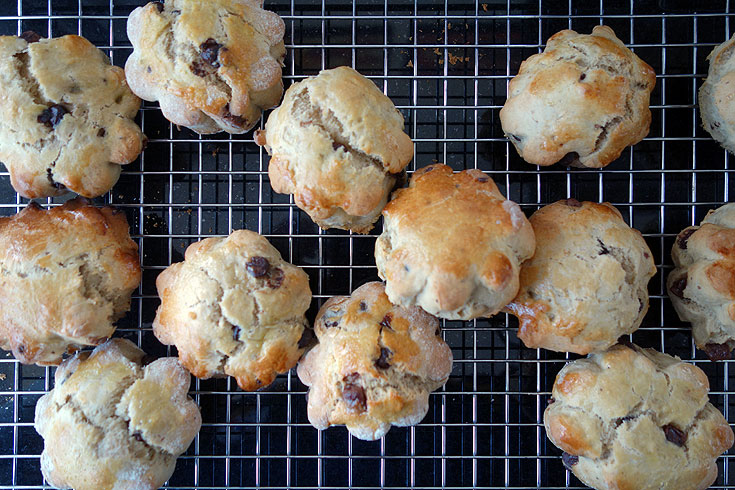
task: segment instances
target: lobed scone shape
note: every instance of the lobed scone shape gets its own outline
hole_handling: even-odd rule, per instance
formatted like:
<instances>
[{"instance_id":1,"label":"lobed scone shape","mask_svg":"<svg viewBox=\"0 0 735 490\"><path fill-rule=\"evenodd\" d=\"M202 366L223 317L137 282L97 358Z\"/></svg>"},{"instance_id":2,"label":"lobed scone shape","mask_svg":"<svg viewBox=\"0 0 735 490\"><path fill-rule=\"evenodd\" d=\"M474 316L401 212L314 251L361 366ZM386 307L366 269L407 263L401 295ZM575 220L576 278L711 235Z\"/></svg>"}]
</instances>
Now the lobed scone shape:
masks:
<instances>
[{"instance_id":1,"label":"lobed scone shape","mask_svg":"<svg viewBox=\"0 0 735 490\"><path fill-rule=\"evenodd\" d=\"M128 340L115 338L95 348L92 352L85 351L65 360L55 372L55 388L38 400L35 413L35 428L45 441L41 460L41 471L49 484L60 489L91 490L157 490L173 473L177 457L188 448L201 427L201 416L197 405L187 395L191 376L180 365L176 358L161 358L145 365L145 353Z\"/></svg>"},{"instance_id":2,"label":"lobed scone shape","mask_svg":"<svg viewBox=\"0 0 735 490\"><path fill-rule=\"evenodd\" d=\"M703 490L710 486L717 477L716 459L733 445L733 432L724 417L708 400L709 383L705 374L697 367L651 349L644 349L631 345L617 345L603 353L596 353L568 364L557 375L550 402L544 413L544 423L547 435L552 443L564 451L563 462L583 483L598 490Z\"/></svg>"},{"instance_id":3,"label":"lobed scone shape","mask_svg":"<svg viewBox=\"0 0 735 490\"><path fill-rule=\"evenodd\" d=\"M295 366L304 349L301 341L308 324L304 315L311 302L311 293L307 274L301 269L283 260L279 252L262 235L246 230L237 230L227 237L209 238L188 246L185 255L185 261L171 265L158 276L156 283L161 302L153 324L154 334L163 344L177 346L181 363L199 379L226 375L234 377L242 390L251 391L270 385L279 373L283 373Z\"/></svg>"},{"instance_id":4,"label":"lobed scone shape","mask_svg":"<svg viewBox=\"0 0 735 490\"><path fill-rule=\"evenodd\" d=\"M656 271L652 254L640 232L628 226L617 209L608 203L581 202L571 199L553 203L538 210L529 219L535 233L537 246L533 258L523 263L520 274L520 288L517 296L505 309L519 318L518 336L527 347L582 354L604 350L616 343L620 336L631 333L638 329L648 309L649 303L647 284Z\"/></svg>"},{"instance_id":5,"label":"lobed scone shape","mask_svg":"<svg viewBox=\"0 0 735 490\"><path fill-rule=\"evenodd\" d=\"M670 298L681 320L692 323L694 341L698 348L703 349L712 360L728 359L735 345L735 203L730 203L709 212L699 226L688 227L680 233L674 243L672 254L675 268L667 277L667 286Z\"/></svg>"},{"instance_id":6,"label":"lobed scone shape","mask_svg":"<svg viewBox=\"0 0 735 490\"><path fill-rule=\"evenodd\" d=\"M406 307L419 306L428 312L441 318L467 320L479 317L488 317L500 311L518 293L520 264L533 255L535 246L533 229L518 205L504 197L490 177L475 168L454 174L447 165L433 165L417 170L412 176L409 187L397 190L383 212L385 229L375 244L375 258L379 276L386 281L386 293L393 303Z\"/></svg>"},{"instance_id":7,"label":"lobed scone shape","mask_svg":"<svg viewBox=\"0 0 735 490\"><path fill-rule=\"evenodd\" d=\"M655 85L655 74L652 68L630 51L608 26L596 26L590 35L580 34L571 30L560 31L550 38L544 51L529 58L522 63L518 75L511 80L508 89L508 99L499 114L503 130L525 161L538 165L550 165L562 160L565 165L596 168L603 167L619 157L624 148L640 141L648 134L651 118L649 107L650 94Z\"/></svg>"},{"instance_id":8,"label":"lobed scone shape","mask_svg":"<svg viewBox=\"0 0 735 490\"><path fill-rule=\"evenodd\" d=\"M699 105L702 125L707 132L726 149L732 153L735 152L735 99L732 94L735 89L735 58L732 53L735 48L735 36L729 40L715 47L707 58L710 64L707 77L699 90Z\"/></svg>"},{"instance_id":9,"label":"lobed scone shape","mask_svg":"<svg viewBox=\"0 0 735 490\"><path fill-rule=\"evenodd\" d=\"M325 429L332 425L345 424L351 435L364 440L375 440L385 435L392 425L405 426L418 424L427 413L429 394L445 383L451 371L452 361L451 348L441 339L438 320L417 307L404 308L391 304L381 282L370 282L356 289L351 296L340 296L329 299L318 312L314 327L319 343L304 356L298 367L298 377L308 388L308 417L311 424L318 429Z\"/></svg>"},{"instance_id":10,"label":"lobed scone shape","mask_svg":"<svg viewBox=\"0 0 735 490\"><path fill-rule=\"evenodd\" d=\"M77 198L62 205L45 210L33 202L17 215L0 219L0 348L12 351L14 356L23 363L35 363L40 365L59 364L64 354L86 345L97 345L107 340L115 330L113 323L128 311L132 292L140 284L141 274L136 243L130 239L127 221L123 213L111 207L97 208L84 198Z\"/></svg>"},{"instance_id":11,"label":"lobed scone shape","mask_svg":"<svg viewBox=\"0 0 735 490\"><path fill-rule=\"evenodd\" d=\"M234 134L244 133L253 127L261 117L263 110L277 105L283 92L281 72L285 51L283 39L285 28L283 20L276 14L262 9L262 0L165 0L165 2L153 2L135 9L128 18L127 32L134 50L126 62L125 73L132 90L143 99L158 102L165 117L174 124L187 127L198 133L206 134L224 131Z\"/></svg>"},{"instance_id":12,"label":"lobed scone shape","mask_svg":"<svg viewBox=\"0 0 735 490\"><path fill-rule=\"evenodd\" d=\"M44 39L32 32L25 32L22 37L0 36L0 82L3 92L0 103L0 160L8 169L13 188L23 197L32 198L62 195L69 190L86 197L97 197L109 191L118 180L122 165L134 161L143 149L145 137L133 120L140 108L140 100L129 90L123 69L112 65L107 56L86 39L75 35Z\"/></svg>"},{"instance_id":13,"label":"lobed scone shape","mask_svg":"<svg viewBox=\"0 0 735 490\"><path fill-rule=\"evenodd\" d=\"M363 233L369 232L379 217L400 174L413 157L413 143L404 130L404 119L388 97L379 90L374 83L351 68L345 66L321 71L319 75L291 85L286 92L282 105L270 114L264 130L256 134L255 141L266 149L271 156L268 171L272 188L278 193L293 194L296 205L303 210L322 228L338 228Z\"/></svg>"}]
</instances>

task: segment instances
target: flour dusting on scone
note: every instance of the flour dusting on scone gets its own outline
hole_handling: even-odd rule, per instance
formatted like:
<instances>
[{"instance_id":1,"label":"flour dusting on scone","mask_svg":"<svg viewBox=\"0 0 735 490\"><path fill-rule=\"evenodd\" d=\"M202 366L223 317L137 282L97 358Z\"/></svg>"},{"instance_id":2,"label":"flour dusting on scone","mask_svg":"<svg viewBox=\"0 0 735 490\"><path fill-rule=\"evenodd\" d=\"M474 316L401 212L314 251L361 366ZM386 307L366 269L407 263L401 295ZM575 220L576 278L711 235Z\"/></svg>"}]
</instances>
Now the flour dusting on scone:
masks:
<instances>
[{"instance_id":1,"label":"flour dusting on scone","mask_svg":"<svg viewBox=\"0 0 735 490\"><path fill-rule=\"evenodd\" d=\"M0 82L3 92L0 102L0 160L8 169L13 187L22 197L33 198L62 195L70 191L89 198L100 196L112 188L120 176L121 165L134 161L143 149L145 137L133 120L140 107L140 101L128 87L123 70L110 64L108 57L87 40L74 34L47 40L32 32L27 32L20 36L0 36Z\"/></svg>"},{"instance_id":2,"label":"flour dusting on scone","mask_svg":"<svg viewBox=\"0 0 735 490\"><path fill-rule=\"evenodd\" d=\"M527 347L582 354L604 350L616 343L619 337L637 330L646 314L649 304L647 284L656 271L652 253L640 233L626 224L618 210L608 203L579 202L573 198L551 204L536 211L530 218L537 244L534 256L521 266L519 295L505 308L519 319L518 336Z\"/></svg>"},{"instance_id":3,"label":"flour dusting on scone","mask_svg":"<svg viewBox=\"0 0 735 490\"><path fill-rule=\"evenodd\" d=\"M400 174L413 157L413 143L404 130L404 118L388 97L379 90L374 83L351 68L343 67L321 71L319 75L294 84L287 91L281 106L270 114L264 130L256 134L255 141L266 149L271 156L268 170L271 185L276 192L293 194L296 205L307 213L320 227L346 229L361 233L369 232L379 217Z\"/></svg>"},{"instance_id":4,"label":"flour dusting on scone","mask_svg":"<svg viewBox=\"0 0 735 490\"><path fill-rule=\"evenodd\" d=\"M549 404L544 413L544 423L547 435L553 444L564 451L563 464L584 483L598 490L704 490L714 482L718 473L716 459L733 445L733 432L725 418L708 400L709 382L704 372L696 366L651 349L643 349L630 344L615 346L603 353L596 353L568 364L557 375Z\"/></svg>"},{"instance_id":5,"label":"flour dusting on scone","mask_svg":"<svg viewBox=\"0 0 735 490\"><path fill-rule=\"evenodd\" d=\"M535 246L533 229L518 205L504 197L490 177L481 171L474 169L453 174L452 169L445 165L432 165L414 172L408 188L397 190L384 210L384 230L375 245L375 257L379 276L386 281L386 293L393 303L406 307L417 305L440 318L468 320L479 317L488 317L500 311L518 293L520 264L533 255Z\"/></svg>"},{"instance_id":6,"label":"flour dusting on scone","mask_svg":"<svg viewBox=\"0 0 735 490\"><path fill-rule=\"evenodd\" d=\"M384 292L384 284L373 281L360 287L349 296L333 297L322 306L315 322L315 332L319 342L299 363L298 374L301 381L308 386L308 417L311 424L321 430L333 425L345 424L351 435L364 440L375 440L385 435L392 425L401 426L416 425L427 414L429 394L445 383L451 371L452 361L451 348L441 339L438 320L417 307L404 308L391 304Z\"/></svg>"},{"instance_id":7,"label":"flour dusting on scone","mask_svg":"<svg viewBox=\"0 0 735 490\"><path fill-rule=\"evenodd\" d=\"M57 488L81 490L156 490L173 474L177 457L188 448L201 427L201 417L198 407L187 394L191 377L175 358L161 358L147 364L145 353L128 340L113 339L89 352L85 351L65 360L55 372L55 388L37 402L35 414L35 428L45 441L41 460L41 469L46 480Z\"/></svg>"},{"instance_id":8,"label":"flour dusting on scone","mask_svg":"<svg viewBox=\"0 0 735 490\"><path fill-rule=\"evenodd\" d=\"M97 345L108 339L115 330L114 322L128 312L132 292L139 285L141 278L137 244L130 239L128 223L123 213L111 207L95 207L84 198L77 198L62 205L45 210L33 202L15 216L0 218L0 348L12 351L15 358L24 363L59 364L63 355L84 346Z\"/></svg>"},{"instance_id":9,"label":"flour dusting on scone","mask_svg":"<svg viewBox=\"0 0 735 490\"><path fill-rule=\"evenodd\" d=\"M182 363L191 373L200 378L229 375L235 377L241 389L251 391L270 385L278 373L283 373L295 366L303 351L310 332L304 315L312 300L308 277L303 270L283 260L279 252L262 235L246 230L237 230L227 237L209 238L190 245L186 250L185 261L171 265L158 276L156 283L161 302L153 324L154 335L164 344L176 346Z\"/></svg>"},{"instance_id":10,"label":"flour dusting on scone","mask_svg":"<svg viewBox=\"0 0 735 490\"><path fill-rule=\"evenodd\" d=\"M153 2L133 10L128 19L127 32L134 49L125 66L128 82L135 93L147 101L158 101L165 117L174 124L187 127L202 134L224 131L234 134L244 133L253 127L261 117L263 110L277 105L283 92L281 73L285 50L283 39L285 28L283 20L276 14L262 9L262 0L165 0L165 2Z\"/></svg>"},{"instance_id":11,"label":"flour dusting on scone","mask_svg":"<svg viewBox=\"0 0 735 490\"><path fill-rule=\"evenodd\" d=\"M543 52L532 56L522 63L518 75L511 80L508 89L508 98L500 114L503 130L525 161L538 165L550 165L560 161L567 165L596 168L603 167L617 159L625 148L642 140L648 133L651 120L649 105L650 94L656 82L653 69L627 48L608 26L596 26L590 35L564 30L552 36Z\"/></svg>"},{"instance_id":12,"label":"flour dusting on scone","mask_svg":"<svg viewBox=\"0 0 735 490\"><path fill-rule=\"evenodd\" d=\"M735 154L735 96L735 58L733 54L735 47L735 34L731 39L715 47L707 58L710 64L707 77L699 90L698 96L700 113L702 120L702 125L707 132L726 149Z\"/></svg>"},{"instance_id":13,"label":"flour dusting on scone","mask_svg":"<svg viewBox=\"0 0 735 490\"><path fill-rule=\"evenodd\" d=\"M667 281L669 296L680 318L684 321L691 322L695 344L713 360L728 359L735 345L735 203L730 203L709 212L699 226L688 227L679 234L672 249L672 257L676 267L669 275Z\"/></svg>"}]
</instances>

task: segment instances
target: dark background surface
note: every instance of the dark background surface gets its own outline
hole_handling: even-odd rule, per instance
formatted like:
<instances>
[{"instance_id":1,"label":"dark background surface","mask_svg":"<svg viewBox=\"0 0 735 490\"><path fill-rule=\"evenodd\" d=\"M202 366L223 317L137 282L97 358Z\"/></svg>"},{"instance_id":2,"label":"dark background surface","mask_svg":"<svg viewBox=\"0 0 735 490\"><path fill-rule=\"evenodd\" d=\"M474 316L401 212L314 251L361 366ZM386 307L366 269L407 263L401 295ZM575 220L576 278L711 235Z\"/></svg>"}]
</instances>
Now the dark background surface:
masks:
<instances>
[{"instance_id":1,"label":"dark background surface","mask_svg":"<svg viewBox=\"0 0 735 490\"><path fill-rule=\"evenodd\" d=\"M356 1L268 1L265 7L285 17L287 51L284 84L330 67L349 64L374 80L402 111L417 154L409 170L444 161L457 170L477 167L491 174L507 197L520 203L528 216L540 206L566 197L615 203L629 223L643 233L655 257L659 273L650 281L651 305L642 328L633 335L634 342L696 361L710 377L713 402L730 421L729 362L711 363L694 351L689 328L678 320L664 291L665 278L671 268L670 248L677 233L735 195L735 178L730 157L700 127L695 95L707 71L706 55L733 32L726 1L522 1L518 2ZM554 379L568 356L523 348L515 334L517 322L503 314L488 320L444 323L444 334L455 355L454 371L445 388L431 396L429 415L414 428L393 428L381 442L355 440L341 427L318 432L307 423L305 390L292 370L262 392L243 393L228 379L192 382L192 394L201 406L204 424L191 449L179 459L170 488L283 488L414 487L549 488L582 487L561 465L560 452L546 440L541 418ZM307 269L315 296L309 318L329 295L344 294L377 277L372 251L381 224L367 237L334 230L320 231L289 197L273 193L267 178L267 155L252 142L252 133L238 136L223 134L202 137L167 123L155 104L146 103L138 118L150 142L142 157L125 168L117 186L98 203L112 203L125 209L144 269L143 284L133 296L132 310L119 324L117 335L130 338L154 356L171 353L154 338L150 328L158 302L154 277L172 262L181 261L186 246L200 238L246 228L264 233L289 261ZM498 118L508 81L525 58L539 51L548 37L567 26L584 33L603 21L659 74L651 100L653 119L649 136L602 171L526 165L503 137ZM9 354L0 351L0 488L40 488L43 484L38 459L43 443L32 427L35 402L53 384L53 369L19 365ZM125 33L126 16L143 0L1 0L0 34L14 34L31 29L49 37L78 32L109 53L114 63L122 66L131 49ZM12 191L7 174L0 166L0 215L14 214L26 203ZM720 460L719 489L735 486L727 455Z\"/></svg>"}]
</instances>

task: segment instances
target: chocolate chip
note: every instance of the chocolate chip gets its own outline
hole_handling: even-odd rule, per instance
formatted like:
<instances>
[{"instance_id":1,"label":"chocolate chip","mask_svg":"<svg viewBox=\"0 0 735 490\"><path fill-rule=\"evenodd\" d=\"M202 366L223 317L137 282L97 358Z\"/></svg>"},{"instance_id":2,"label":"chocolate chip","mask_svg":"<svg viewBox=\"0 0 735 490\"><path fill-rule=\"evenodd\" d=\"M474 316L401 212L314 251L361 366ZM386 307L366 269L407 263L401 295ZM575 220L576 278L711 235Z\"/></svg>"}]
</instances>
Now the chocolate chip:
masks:
<instances>
[{"instance_id":1,"label":"chocolate chip","mask_svg":"<svg viewBox=\"0 0 735 490\"><path fill-rule=\"evenodd\" d=\"M97 136L100 137L104 137L106 134L106 130L104 128L100 128L97 133Z\"/></svg>"},{"instance_id":2,"label":"chocolate chip","mask_svg":"<svg viewBox=\"0 0 735 490\"><path fill-rule=\"evenodd\" d=\"M438 327L435 331L435 336L440 336L441 332L439 328Z\"/></svg>"},{"instance_id":3,"label":"chocolate chip","mask_svg":"<svg viewBox=\"0 0 735 490\"><path fill-rule=\"evenodd\" d=\"M343 144L335 142L332 142L332 146L334 151L336 151L340 149L341 148L345 148L345 146Z\"/></svg>"},{"instance_id":4,"label":"chocolate chip","mask_svg":"<svg viewBox=\"0 0 735 490\"><path fill-rule=\"evenodd\" d=\"M21 354L21 355L25 353L26 349L24 345L19 345L17 349L18 353Z\"/></svg>"},{"instance_id":5,"label":"chocolate chip","mask_svg":"<svg viewBox=\"0 0 735 490\"><path fill-rule=\"evenodd\" d=\"M681 447L684 446L687 440L687 434L674 426L670 424L666 425L662 427L663 432L664 431L667 441L671 442Z\"/></svg>"},{"instance_id":6,"label":"chocolate chip","mask_svg":"<svg viewBox=\"0 0 735 490\"><path fill-rule=\"evenodd\" d=\"M209 72L206 67L203 63L199 61L196 61L190 65L190 69L195 76L203 77L208 76Z\"/></svg>"},{"instance_id":7,"label":"chocolate chip","mask_svg":"<svg viewBox=\"0 0 735 490\"><path fill-rule=\"evenodd\" d=\"M574 164L578 162L579 158L579 154L576 152L571 152L566 154L563 158L558 161L559 164L563 166L569 166Z\"/></svg>"},{"instance_id":8,"label":"chocolate chip","mask_svg":"<svg viewBox=\"0 0 735 490\"><path fill-rule=\"evenodd\" d=\"M579 201L578 200L573 198L568 198L570 199L565 200L565 204L570 207L574 207L576 208L583 207L583 204Z\"/></svg>"},{"instance_id":9,"label":"chocolate chip","mask_svg":"<svg viewBox=\"0 0 735 490\"><path fill-rule=\"evenodd\" d=\"M270 267L270 263L266 258L258 256L254 256L246 263L246 267L249 274L256 278L264 277L269 271Z\"/></svg>"},{"instance_id":10,"label":"chocolate chip","mask_svg":"<svg viewBox=\"0 0 735 490\"><path fill-rule=\"evenodd\" d=\"M552 397L550 397L547 401L547 405L550 405L556 402L556 400Z\"/></svg>"},{"instance_id":11,"label":"chocolate chip","mask_svg":"<svg viewBox=\"0 0 735 490\"><path fill-rule=\"evenodd\" d=\"M233 329L233 339L235 340L239 340L241 329L239 326L234 326Z\"/></svg>"},{"instance_id":12,"label":"chocolate chip","mask_svg":"<svg viewBox=\"0 0 735 490\"><path fill-rule=\"evenodd\" d=\"M721 125L722 124L716 121L711 124L711 129L719 128Z\"/></svg>"},{"instance_id":13,"label":"chocolate chip","mask_svg":"<svg viewBox=\"0 0 735 490\"><path fill-rule=\"evenodd\" d=\"M681 250L687 250L687 243L692 234L696 232L697 228L692 227L684 230L678 235L677 240L677 244Z\"/></svg>"},{"instance_id":14,"label":"chocolate chip","mask_svg":"<svg viewBox=\"0 0 735 490\"><path fill-rule=\"evenodd\" d=\"M522 138L514 134L509 133L506 135L510 138L509 139L517 143L520 143L522 139Z\"/></svg>"},{"instance_id":15,"label":"chocolate chip","mask_svg":"<svg viewBox=\"0 0 735 490\"><path fill-rule=\"evenodd\" d=\"M562 461L565 468L571 471L573 466L577 464L579 460L579 458L577 455L573 455L565 452L562 455Z\"/></svg>"},{"instance_id":16,"label":"chocolate chip","mask_svg":"<svg viewBox=\"0 0 735 490\"><path fill-rule=\"evenodd\" d=\"M391 328L392 314L388 313L384 317L380 323L381 328L382 327Z\"/></svg>"},{"instance_id":17,"label":"chocolate chip","mask_svg":"<svg viewBox=\"0 0 735 490\"><path fill-rule=\"evenodd\" d=\"M267 286L272 289L278 289L282 284L285 276L283 272L280 268L272 268L269 272L266 281Z\"/></svg>"},{"instance_id":18,"label":"chocolate chip","mask_svg":"<svg viewBox=\"0 0 735 490\"><path fill-rule=\"evenodd\" d=\"M344 377L345 383L342 390L342 397L349 409L356 410L362 412L366 410L366 397L364 388L354 383L359 379L359 374L355 373Z\"/></svg>"},{"instance_id":19,"label":"chocolate chip","mask_svg":"<svg viewBox=\"0 0 735 490\"><path fill-rule=\"evenodd\" d=\"M55 181L53 178L53 173L51 168L47 168L47 178L51 185L57 189L58 190L62 190L66 189L65 185Z\"/></svg>"},{"instance_id":20,"label":"chocolate chip","mask_svg":"<svg viewBox=\"0 0 735 490\"><path fill-rule=\"evenodd\" d=\"M136 432L132 434L134 435L133 436L137 441L142 442L143 442L143 440L142 436L140 432Z\"/></svg>"},{"instance_id":21,"label":"chocolate chip","mask_svg":"<svg viewBox=\"0 0 735 490\"><path fill-rule=\"evenodd\" d=\"M65 107L59 104L54 104L49 107L43 110L41 114L37 118L37 122L45 125L50 128L52 128L59 124L64 116L68 111Z\"/></svg>"},{"instance_id":22,"label":"chocolate chip","mask_svg":"<svg viewBox=\"0 0 735 490\"><path fill-rule=\"evenodd\" d=\"M684 291L687 286L687 281L688 279L686 275L674 281L670 288L670 293L682 299L687 300L684 296Z\"/></svg>"},{"instance_id":23,"label":"chocolate chip","mask_svg":"<svg viewBox=\"0 0 735 490\"><path fill-rule=\"evenodd\" d=\"M214 68L219 68L220 66L218 59L219 52L223 45L216 42L213 38L209 38L199 46L201 52L200 57L201 55L202 60Z\"/></svg>"},{"instance_id":24,"label":"chocolate chip","mask_svg":"<svg viewBox=\"0 0 735 490\"><path fill-rule=\"evenodd\" d=\"M597 241L599 246L601 250L597 253L600 255L603 255L610 254L610 251L600 239L598 237Z\"/></svg>"},{"instance_id":25,"label":"chocolate chip","mask_svg":"<svg viewBox=\"0 0 735 490\"><path fill-rule=\"evenodd\" d=\"M232 114L229 108L229 103L223 108L223 112L221 117L230 122L234 125L239 126L247 126L248 122L246 118Z\"/></svg>"},{"instance_id":26,"label":"chocolate chip","mask_svg":"<svg viewBox=\"0 0 735 490\"><path fill-rule=\"evenodd\" d=\"M584 80L585 80L586 76L586 73L582 73L579 78L579 80L580 82Z\"/></svg>"},{"instance_id":27,"label":"chocolate chip","mask_svg":"<svg viewBox=\"0 0 735 490\"><path fill-rule=\"evenodd\" d=\"M731 358L731 350L727 343L721 344L710 343L705 345L702 349L711 361L716 361L727 360Z\"/></svg>"},{"instance_id":28,"label":"chocolate chip","mask_svg":"<svg viewBox=\"0 0 735 490\"><path fill-rule=\"evenodd\" d=\"M651 258L650 257L650 255L646 252L643 253L645 259Z\"/></svg>"},{"instance_id":29,"label":"chocolate chip","mask_svg":"<svg viewBox=\"0 0 735 490\"><path fill-rule=\"evenodd\" d=\"M367 309L367 305L364 301L360 301L359 306L359 310L362 311L366 311Z\"/></svg>"},{"instance_id":30,"label":"chocolate chip","mask_svg":"<svg viewBox=\"0 0 735 490\"><path fill-rule=\"evenodd\" d=\"M159 12L163 12L164 8L164 3L162 2L153 2L153 4L157 9Z\"/></svg>"},{"instance_id":31,"label":"chocolate chip","mask_svg":"<svg viewBox=\"0 0 735 490\"><path fill-rule=\"evenodd\" d=\"M392 351L388 348L382 347L380 352L380 356L375 362L375 366L380 369L388 369L390 366L389 360L392 355Z\"/></svg>"},{"instance_id":32,"label":"chocolate chip","mask_svg":"<svg viewBox=\"0 0 735 490\"><path fill-rule=\"evenodd\" d=\"M307 347L311 345L315 339L315 335L313 329L309 328L305 328L299 341L298 342L298 348L302 349Z\"/></svg>"},{"instance_id":33,"label":"chocolate chip","mask_svg":"<svg viewBox=\"0 0 735 490\"><path fill-rule=\"evenodd\" d=\"M638 416L627 415L629 416L620 417L616 419L615 420L615 426L616 428L628 421L635 419Z\"/></svg>"},{"instance_id":34,"label":"chocolate chip","mask_svg":"<svg viewBox=\"0 0 735 490\"><path fill-rule=\"evenodd\" d=\"M489 178L486 176L482 176L475 179L479 182L480 182L484 183L489 181Z\"/></svg>"},{"instance_id":35,"label":"chocolate chip","mask_svg":"<svg viewBox=\"0 0 735 490\"><path fill-rule=\"evenodd\" d=\"M22 33L19 37L23 39L28 43L34 43L40 41L43 37L34 31L30 30Z\"/></svg>"},{"instance_id":36,"label":"chocolate chip","mask_svg":"<svg viewBox=\"0 0 735 490\"><path fill-rule=\"evenodd\" d=\"M338 326L339 325L339 321L337 320L333 320L335 321L325 321L324 323L326 328L333 328Z\"/></svg>"}]
</instances>

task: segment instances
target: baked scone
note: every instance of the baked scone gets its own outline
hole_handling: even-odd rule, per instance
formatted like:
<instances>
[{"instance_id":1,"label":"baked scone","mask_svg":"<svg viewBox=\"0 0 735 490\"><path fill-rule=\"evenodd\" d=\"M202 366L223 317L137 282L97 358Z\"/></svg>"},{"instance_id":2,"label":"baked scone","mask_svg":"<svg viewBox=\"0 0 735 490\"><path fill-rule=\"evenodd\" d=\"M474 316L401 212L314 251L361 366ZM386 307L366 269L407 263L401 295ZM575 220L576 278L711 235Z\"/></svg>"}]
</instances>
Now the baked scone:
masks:
<instances>
[{"instance_id":1,"label":"baked scone","mask_svg":"<svg viewBox=\"0 0 735 490\"><path fill-rule=\"evenodd\" d=\"M45 210L33 202L17 215L0 219L0 348L12 351L14 356L23 363L46 365L59 364L63 355L86 345L97 345L107 340L115 330L113 323L128 311L132 292L140 284L141 274L136 243L131 240L125 214L111 207L97 208L84 198L77 198L59 206Z\"/></svg>"},{"instance_id":2,"label":"baked scone","mask_svg":"<svg viewBox=\"0 0 735 490\"><path fill-rule=\"evenodd\" d=\"M315 331L319 343L304 356L298 367L298 377L308 388L308 417L311 424L318 429L325 429L332 425L345 424L351 435L364 440L375 440L385 435L392 425L405 426L418 424L427 413L429 393L445 384L451 371L452 357L451 348L441 339L438 320L417 307L404 308L390 304L382 282L370 282L356 289L351 296L340 296L329 299L321 308L315 321Z\"/></svg>"},{"instance_id":3,"label":"baked scone","mask_svg":"<svg viewBox=\"0 0 735 490\"><path fill-rule=\"evenodd\" d=\"M688 227L680 233L674 243L672 257L676 268L668 275L667 282L669 296L681 320L691 322L695 344L713 360L727 359L735 346L735 203L730 203L709 212L699 226Z\"/></svg>"},{"instance_id":4,"label":"baked scone","mask_svg":"<svg viewBox=\"0 0 735 490\"><path fill-rule=\"evenodd\" d=\"M45 479L56 488L82 490L157 490L173 473L177 457L187 449L199 431L202 421L198 407L187 395L191 376L180 365L176 358L161 358L147 364L145 353L128 340L115 338L89 352L82 352L64 361L55 373L55 388L37 401L34 427L44 439L44 450L41 456L41 469Z\"/></svg>"},{"instance_id":5,"label":"baked scone","mask_svg":"<svg viewBox=\"0 0 735 490\"><path fill-rule=\"evenodd\" d=\"M564 451L563 462L583 483L598 490L705 490L717 477L716 459L733 445L733 432L722 414L708 401L709 383L706 375L697 367L651 349L645 349L629 344L615 346L603 353L596 353L568 364L557 375L550 402L544 413L544 423L547 435L552 443Z\"/></svg>"},{"instance_id":6,"label":"baked scone","mask_svg":"<svg viewBox=\"0 0 735 490\"><path fill-rule=\"evenodd\" d=\"M122 165L134 161L143 149L145 137L133 120L140 107L140 100L129 90L122 68L111 65L107 56L84 38L74 35L45 39L30 31L19 36L0 36L0 82L3 92L0 103L0 160L7 167L13 188L22 196L32 198L62 195L69 190L86 197L97 197L109 191L118 180Z\"/></svg>"},{"instance_id":7,"label":"baked scone","mask_svg":"<svg viewBox=\"0 0 735 490\"><path fill-rule=\"evenodd\" d=\"M409 187L397 190L383 212L385 229L375 244L375 257L379 276L386 281L386 293L393 303L406 307L417 305L432 314L442 318L467 320L483 316L488 317L500 311L518 293L520 264L533 255L535 246L533 229L518 205L503 196L491 178L480 170L472 169L453 174L451 168L445 165L432 165L417 170L412 176Z\"/></svg>"},{"instance_id":8,"label":"baked scone","mask_svg":"<svg viewBox=\"0 0 735 490\"><path fill-rule=\"evenodd\" d=\"M305 347L307 322L304 315L311 302L311 292L307 274L301 269L283 260L279 252L262 235L246 230L237 230L227 237L209 238L188 246L185 255L185 261L171 265L157 277L156 283L161 302L153 323L154 334L163 344L176 345L182 365L199 379L228 375L234 377L242 390L252 391L269 385L279 373L283 373L295 366Z\"/></svg>"},{"instance_id":9,"label":"baked scone","mask_svg":"<svg viewBox=\"0 0 735 490\"><path fill-rule=\"evenodd\" d=\"M158 101L165 117L174 124L187 127L202 135L224 131L234 134L244 133L253 127L261 117L263 110L277 105L283 93L281 69L285 55L284 37L285 27L283 20L276 14L262 9L262 0L165 0L165 2L153 2L135 9L128 18L127 33L134 50L126 62L125 71L130 86L137 95L148 101Z\"/></svg>"},{"instance_id":10,"label":"baked scone","mask_svg":"<svg viewBox=\"0 0 735 490\"><path fill-rule=\"evenodd\" d=\"M264 147L271 156L268 171L272 188L278 193L293 194L296 205L303 210L322 228L338 228L363 233L369 232L384 206L401 173L413 157L413 143L404 130L404 119L391 100L380 91L374 83L349 67L342 67L322 71L316 76L290 86L281 105L270 114L264 130L256 132L255 142Z\"/></svg>"},{"instance_id":11,"label":"baked scone","mask_svg":"<svg viewBox=\"0 0 735 490\"><path fill-rule=\"evenodd\" d=\"M626 224L618 210L608 203L581 202L570 198L541 208L531 216L530 221L536 236L535 256L521 265L520 288L517 297L505 308L519 319L518 336L527 347L582 354L604 350L616 343L619 337L637 330L648 310L649 300L647 285L656 272L656 267L650 250L640 233Z\"/></svg>"},{"instance_id":12,"label":"baked scone","mask_svg":"<svg viewBox=\"0 0 735 490\"><path fill-rule=\"evenodd\" d=\"M650 94L655 84L655 74L652 68L630 51L615 35L612 29L606 26L595 26L590 36L570 30L561 31L550 37L544 51L529 58L522 63L518 75L511 80L508 89L508 99L499 114L503 130L524 160L535 165L549 165L561 161L566 165L596 168L603 167L617 159L625 148L642 140L648 133L651 120L649 105Z\"/></svg>"},{"instance_id":13,"label":"baked scone","mask_svg":"<svg viewBox=\"0 0 735 490\"><path fill-rule=\"evenodd\" d=\"M733 50L735 46L735 34L731 39L715 47L707 58L710 64L707 77L699 90L699 106L703 128L717 141L731 153L735 153L735 99L732 94L735 89L735 57L733 57Z\"/></svg>"}]
</instances>

